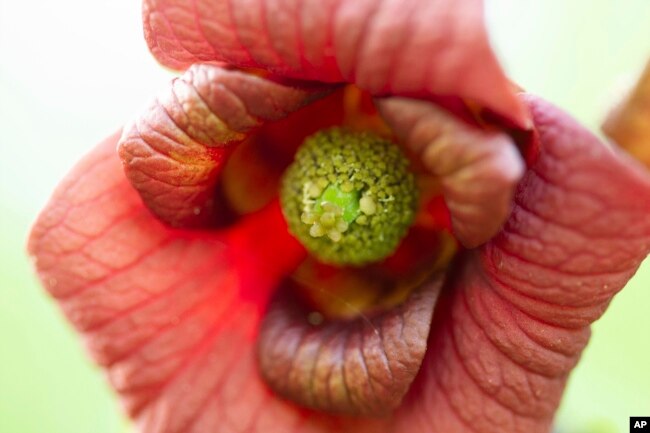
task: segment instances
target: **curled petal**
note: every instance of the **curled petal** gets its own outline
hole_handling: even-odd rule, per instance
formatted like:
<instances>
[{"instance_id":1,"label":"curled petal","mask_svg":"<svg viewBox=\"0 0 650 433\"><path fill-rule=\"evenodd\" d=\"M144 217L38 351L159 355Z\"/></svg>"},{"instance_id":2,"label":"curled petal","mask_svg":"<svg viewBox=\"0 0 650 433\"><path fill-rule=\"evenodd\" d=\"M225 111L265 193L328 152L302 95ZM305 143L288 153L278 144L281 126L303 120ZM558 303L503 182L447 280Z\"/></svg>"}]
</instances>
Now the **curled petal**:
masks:
<instances>
[{"instance_id":1,"label":"curled petal","mask_svg":"<svg viewBox=\"0 0 650 433\"><path fill-rule=\"evenodd\" d=\"M260 67L285 76L325 82L351 82L376 95L389 94L427 98L433 95L457 95L472 99L512 120L520 126L527 126L529 117L499 65L489 45L483 20L483 8L481 0L391 0L379 2L372 0L242 0L197 0L193 2L174 0L144 0L144 23L145 35L151 51L160 62L173 68L183 69L198 61L224 61L237 66Z\"/></svg>"},{"instance_id":2,"label":"curled petal","mask_svg":"<svg viewBox=\"0 0 650 433\"><path fill-rule=\"evenodd\" d=\"M387 416L398 406L414 380L426 352L431 318L442 281L441 275L417 289L402 305L369 317L362 315L352 320L334 320L315 326L308 322L308 313L296 300L296 295L288 290L280 294L272 304L262 323L258 346L261 372L267 382L278 394L302 405L332 413L359 415Z\"/></svg>"},{"instance_id":3,"label":"curled petal","mask_svg":"<svg viewBox=\"0 0 650 433\"><path fill-rule=\"evenodd\" d=\"M379 110L387 122L412 151L421 158L423 165L433 174L441 178L444 197L451 214L454 233L465 247L473 248L487 241L497 233L509 215L515 186L523 174L524 164L512 140L504 133L479 130L464 123L431 103L401 98L388 98L378 101Z\"/></svg>"},{"instance_id":4,"label":"curled petal","mask_svg":"<svg viewBox=\"0 0 650 433\"><path fill-rule=\"evenodd\" d=\"M407 432L545 433L549 430L569 373L576 363L589 338L589 325L600 317L613 297L633 275L650 250L650 177L641 165L619 152L613 152L557 108L533 96L523 96L531 110L539 140L539 155L517 187L512 214L499 234L480 249L467 252L456 275L449 282L448 295L436 311L427 354L419 377L399 415L400 432Z\"/></svg>"},{"instance_id":5,"label":"curled petal","mask_svg":"<svg viewBox=\"0 0 650 433\"><path fill-rule=\"evenodd\" d=\"M206 226L225 217L226 211L215 195L215 189L221 170L233 147L247 138L252 131L267 121L278 120L326 93L324 89L303 89L278 83L249 74L224 69L216 65L200 64L192 67L182 76L172 81L170 88L162 94L130 125L125 128L119 143L119 152L127 176L146 204L160 219L174 226Z\"/></svg>"}]
</instances>

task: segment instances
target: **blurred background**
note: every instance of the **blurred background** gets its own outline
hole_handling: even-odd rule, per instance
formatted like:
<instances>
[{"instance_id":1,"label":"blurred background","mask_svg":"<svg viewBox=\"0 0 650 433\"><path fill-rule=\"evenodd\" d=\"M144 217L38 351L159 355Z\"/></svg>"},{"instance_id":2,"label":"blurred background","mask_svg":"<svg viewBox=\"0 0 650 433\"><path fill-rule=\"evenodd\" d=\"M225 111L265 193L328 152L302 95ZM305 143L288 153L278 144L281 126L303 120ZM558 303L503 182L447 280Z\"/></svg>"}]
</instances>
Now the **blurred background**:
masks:
<instances>
[{"instance_id":1,"label":"blurred background","mask_svg":"<svg viewBox=\"0 0 650 433\"><path fill-rule=\"evenodd\" d=\"M55 306L38 285L23 248L31 222L59 180L77 160L97 142L131 118L173 75L159 67L147 52L140 27L140 6L138 0L67 0L27 2L0 0L0 433L121 433L130 430L101 372L87 360L78 339ZM527 89L555 102L595 131L608 105L641 68L650 54L650 0L487 0L487 17L493 43L511 77ZM570 381L558 418L558 433L627 433L629 415L650 415L650 261L646 263L623 293L616 297L605 317L593 326L593 338Z\"/></svg>"}]
</instances>

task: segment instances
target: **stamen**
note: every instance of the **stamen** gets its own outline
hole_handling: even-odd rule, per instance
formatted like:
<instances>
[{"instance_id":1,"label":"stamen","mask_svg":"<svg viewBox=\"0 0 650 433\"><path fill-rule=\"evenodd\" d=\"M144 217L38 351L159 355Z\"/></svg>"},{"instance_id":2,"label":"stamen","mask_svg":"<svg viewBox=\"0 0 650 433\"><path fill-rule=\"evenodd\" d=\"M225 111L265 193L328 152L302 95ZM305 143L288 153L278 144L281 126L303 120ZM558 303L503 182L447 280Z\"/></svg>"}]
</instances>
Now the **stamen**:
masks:
<instances>
[{"instance_id":1,"label":"stamen","mask_svg":"<svg viewBox=\"0 0 650 433\"><path fill-rule=\"evenodd\" d=\"M316 258L326 263L358 266L381 260L393 252L408 229L413 219L417 202L417 191L414 179L408 168L408 161L395 144L378 136L367 133L353 133L338 129L329 129L318 133L306 139L296 155L294 163L288 168L283 179L281 198L284 213L291 231Z\"/></svg>"}]
</instances>

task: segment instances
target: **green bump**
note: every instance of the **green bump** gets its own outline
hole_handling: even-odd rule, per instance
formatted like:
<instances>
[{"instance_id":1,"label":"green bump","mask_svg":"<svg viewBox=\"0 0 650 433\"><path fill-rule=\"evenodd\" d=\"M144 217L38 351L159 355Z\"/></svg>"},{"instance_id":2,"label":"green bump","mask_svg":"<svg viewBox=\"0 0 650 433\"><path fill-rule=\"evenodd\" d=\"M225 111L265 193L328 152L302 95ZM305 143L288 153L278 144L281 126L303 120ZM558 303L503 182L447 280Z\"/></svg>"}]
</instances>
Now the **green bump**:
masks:
<instances>
[{"instance_id":1,"label":"green bump","mask_svg":"<svg viewBox=\"0 0 650 433\"><path fill-rule=\"evenodd\" d=\"M355 190L344 192L342 188L335 184L330 184L320 196L314 206L314 211L319 213L322 208L322 203L330 203L339 207L343 210L342 219L348 223L352 223L359 214L360 203L359 205L360 196L359 192Z\"/></svg>"},{"instance_id":2,"label":"green bump","mask_svg":"<svg viewBox=\"0 0 650 433\"><path fill-rule=\"evenodd\" d=\"M281 196L282 207L290 230L317 259L330 264L360 266L383 259L392 253L406 233L414 217L417 204L417 191L414 178L408 167L409 162L396 145L385 139L371 133L355 133L335 128L319 132L307 138L296 154L294 163L287 170L282 181Z\"/></svg>"}]
</instances>

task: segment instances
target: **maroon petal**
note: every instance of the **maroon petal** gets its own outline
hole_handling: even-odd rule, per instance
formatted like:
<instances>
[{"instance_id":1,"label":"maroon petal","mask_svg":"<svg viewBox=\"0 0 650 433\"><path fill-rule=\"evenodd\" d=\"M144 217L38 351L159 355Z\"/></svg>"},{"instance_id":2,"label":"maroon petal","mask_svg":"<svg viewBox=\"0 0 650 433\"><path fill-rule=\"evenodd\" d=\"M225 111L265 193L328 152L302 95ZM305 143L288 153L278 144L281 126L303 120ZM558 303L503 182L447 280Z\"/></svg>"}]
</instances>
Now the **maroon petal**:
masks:
<instances>
[{"instance_id":1,"label":"maroon petal","mask_svg":"<svg viewBox=\"0 0 650 433\"><path fill-rule=\"evenodd\" d=\"M289 281L273 301L261 325L258 347L260 370L266 381L279 396L298 402L303 406L338 414L374 416L386 416L399 406L418 372L426 352L432 314L444 276L438 274L411 294L407 300L394 308L370 315L360 315L353 319L326 320L319 324L309 323L309 312L297 299L297 290Z\"/></svg>"},{"instance_id":2,"label":"maroon petal","mask_svg":"<svg viewBox=\"0 0 650 433\"><path fill-rule=\"evenodd\" d=\"M627 283L650 250L650 177L641 165L622 154L609 149L557 108L532 96L524 96L532 112L540 145L539 157L525 175L516 192L513 212L500 234L480 249L468 252L459 270L448 282L448 296L436 311L427 354L418 381L398 415L400 432L547 433L567 379L589 338L589 325L602 315L613 296Z\"/></svg>"},{"instance_id":3,"label":"maroon petal","mask_svg":"<svg viewBox=\"0 0 650 433\"><path fill-rule=\"evenodd\" d=\"M426 98L436 95L456 95L475 100L523 126L528 125L528 116L500 67L489 45L483 20L483 9L481 0L394 0L379 2L372 0L197 0L192 2L180 0L144 0L144 25L146 38L151 51L158 60L169 67L183 69L198 61L224 61L237 66L264 68L281 75L326 82L351 82L376 95L389 94Z\"/></svg>"},{"instance_id":4,"label":"maroon petal","mask_svg":"<svg viewBox=\"0 0 650 433\"><path fill-rule=\"evenodd\" d=\"M464 123L435 105L427 102L401 98L389 98L377 101L381 113L393 130L422 161L425 167L433 174L440 177L444 196L451 215L455 235L467 248L473 248L491 239L499 230L509 215L514 190L524 170L524 164L512 140L504 133L483 131Z\"/></svg>"},{"instance_id":5,"label":"maroon petal","mask_svg":"<svg viewBox=\"0 0 650 433\"><path fill-rule=\"evenodd\" d=\"M170 88L159 97L130 125L125 128L119 144L119 151L127 176L139 193L147 206L164 221L174 226L205 226L223 219L226 212L223 205L215 197L215 188L221 171L234 145L246 139L254 129L271 120L278 120L326 93L324 89L303 89L281 84L249 74L227 70L215 65L201 64L192 67L182 76L172 81Z\"/></svg>"}]
</instances>

